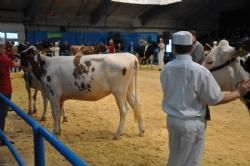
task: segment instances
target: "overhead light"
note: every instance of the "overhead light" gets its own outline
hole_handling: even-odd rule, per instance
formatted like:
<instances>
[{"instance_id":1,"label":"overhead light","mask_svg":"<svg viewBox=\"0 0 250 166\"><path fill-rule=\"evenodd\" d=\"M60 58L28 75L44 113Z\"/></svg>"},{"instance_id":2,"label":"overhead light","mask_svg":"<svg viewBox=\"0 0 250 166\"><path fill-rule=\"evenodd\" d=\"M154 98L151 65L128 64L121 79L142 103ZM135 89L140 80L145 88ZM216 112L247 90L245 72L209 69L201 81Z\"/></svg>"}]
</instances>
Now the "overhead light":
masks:
<instances>
[{"instance_id":1,"label":"overhead light","mask_svg":"<svg viewBox=\"0 0 250 166\"><path fill-rule=\"evenodd\" d=\"M112 0L110 1L117 2L126 3L137 4L156 5L166 5L178 2L180 2L183 0Z\"/></svg>"}]
</instances>

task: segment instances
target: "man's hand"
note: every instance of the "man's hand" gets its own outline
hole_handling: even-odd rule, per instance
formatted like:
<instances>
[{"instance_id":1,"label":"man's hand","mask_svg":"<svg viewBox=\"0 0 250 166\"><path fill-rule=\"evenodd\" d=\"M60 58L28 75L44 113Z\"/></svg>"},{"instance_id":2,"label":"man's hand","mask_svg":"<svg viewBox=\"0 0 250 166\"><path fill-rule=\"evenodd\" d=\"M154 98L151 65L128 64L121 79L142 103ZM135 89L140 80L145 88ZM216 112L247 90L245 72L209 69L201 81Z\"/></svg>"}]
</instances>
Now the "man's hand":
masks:
<instances>
[{"instance_id":1,"label":"man's hand","mask_svg":"<svg viewBox=\"0 0 250 166\"><path fill-rule=\"evenodd\" d=\"M238 87L237 87L239 91L241 96L243 96L248 92L250 91L250 78L249 80L245 80L240 82L238 85Z\"/></svg>"}]
</instances>

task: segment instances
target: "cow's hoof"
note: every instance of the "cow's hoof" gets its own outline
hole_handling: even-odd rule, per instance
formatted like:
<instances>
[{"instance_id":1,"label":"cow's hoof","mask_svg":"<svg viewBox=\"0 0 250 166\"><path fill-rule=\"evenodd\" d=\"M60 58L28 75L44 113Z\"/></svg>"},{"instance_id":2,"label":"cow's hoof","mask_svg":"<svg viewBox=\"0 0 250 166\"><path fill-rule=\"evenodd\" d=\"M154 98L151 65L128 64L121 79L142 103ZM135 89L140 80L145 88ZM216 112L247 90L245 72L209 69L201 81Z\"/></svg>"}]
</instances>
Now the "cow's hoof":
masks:
<instances>
[{"instance_id":1,"label":"cow's hoof","mask_svg":"<svg viewBox=\"0 0 250 166\"><path fill-rule=\"evenodd\" d=\"M56 131L55 129L51 129L51 133L56 136L59 136L60 135L60 131Z\"/></svg>"},{"instance_id":2,"label":"cow's hoof","mask_svg":"<svg viewBox=\"0 0 250 166\"><path fill-rule=\"evenodd\" d=\"M33 109L33 113L37 113L37 109Z\"/></svg>"},{"instance_id":3,"label":"cow's hoof","mask_svg":"<svg viewBox=\"0 0 250 166\"><path fill-rule=\"evenodd\" d=\"M143 131L139 133L139 136L142 137L144 136L144 131Z\"/></svg>"},{"instance_id":4,"label":"cow's hoof","mask_svg":"<svg viewBox=\"0 0 250 166\"><path fill-rule=\"evenodd\" d=\"M46 117L41 117L40 121L46 121Z\"/></svg>"},{"instance_id":5,"label":"cow's hoof","mask_svg":"<svg viewBox=\"0 0 250 166\"><path fill-rule=\"evenodd\" d=\"M63 122L68 122L68 118L66 117L64 117L63 120Z\"/></svg>"},{"instance_id":6,"label":"cow's hoof","mask_svg":"<svg viewBox=\"0 0 250 166\"><path fill-rule=\"evenodd\" d=\"M113 138L113 140L120 140L122 138L119 136L115 135Z\"/></svg>"}]
</instances>

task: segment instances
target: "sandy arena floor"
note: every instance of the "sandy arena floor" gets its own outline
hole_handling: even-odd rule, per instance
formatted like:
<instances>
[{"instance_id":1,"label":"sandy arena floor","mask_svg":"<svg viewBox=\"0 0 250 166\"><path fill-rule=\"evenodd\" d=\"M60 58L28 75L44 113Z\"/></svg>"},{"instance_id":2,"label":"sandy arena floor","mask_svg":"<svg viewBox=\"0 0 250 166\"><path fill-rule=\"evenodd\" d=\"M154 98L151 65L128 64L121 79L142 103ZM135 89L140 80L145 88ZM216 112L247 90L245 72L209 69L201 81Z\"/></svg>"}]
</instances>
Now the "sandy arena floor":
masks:
<instances>
[{"instance_id":1,"label":"sandy arena floor","mask_svg":"<svg viewBox=\"0 0 250 166\"><path fill-rule=\"evenodd\" d=\"M142 106L142 113L145 126L145 135L142 139L138 135L138 128L133 116L131 108L128 113L122 139L117 141L112 140L113 135L118 125L119 113L113 96L109 96L97 102L72 101L66 101L65 105L65 109L68 114L69 122L62 124L62 133L58 138L83 159L84 159L92 166L165 166L168 153L168 145L167 132L165 122L165 115L161 110L161 104L162 94L159 79L159 72L145 69L138 72L138 90L140 102ZM229 104L213 107L211 107L212 121L210 121L206 134L205 152L202 166L250 166L250 118L246 109L241 102L238 100ZM33 140L31 128L22 121L14 112L10 112L8 117L6 133L10 138L16 142L15 146L24 158L28 166L32 166L34 161L33 158ZM12 101L27 112L27 94L24 87L24 82L20 73L14 75L12 82L14 90ZM61 165L71 165L62 157L46 142L46 165L50 166ZM6 147L0 147L0 165L9 166L16 165ZM52 120L50 108L48 110L47 121L41 123L44 127L52 129ZM42 112L42 100L39 93L38 106L38 113L32 117L38 121Z\"/></svg>"}]
</instances>

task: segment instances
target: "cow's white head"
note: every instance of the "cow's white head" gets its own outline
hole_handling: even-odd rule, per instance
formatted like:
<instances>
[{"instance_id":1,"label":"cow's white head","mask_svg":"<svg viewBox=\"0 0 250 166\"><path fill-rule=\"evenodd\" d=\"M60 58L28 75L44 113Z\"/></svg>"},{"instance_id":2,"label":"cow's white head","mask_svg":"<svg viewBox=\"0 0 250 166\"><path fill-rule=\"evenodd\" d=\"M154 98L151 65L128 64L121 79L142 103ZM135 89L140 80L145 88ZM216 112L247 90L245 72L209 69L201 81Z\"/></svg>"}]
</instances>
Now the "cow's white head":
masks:
<instances>
[{"instance_id":1,"label":"cow's white head","mask_svg":"<svg viewBox=\"0 0 250 166\"><path fill-rule=\"evenodd\" d=\"M218 45L218 47L214 48L209 52L204 61L202 65L209 69L210 69L217 66L224 64L228 61L229 61L234 58L236 54L236 50L235 48L230 46L228 41L226 40L221 40Z\"/></svg>"}]
</instances>

